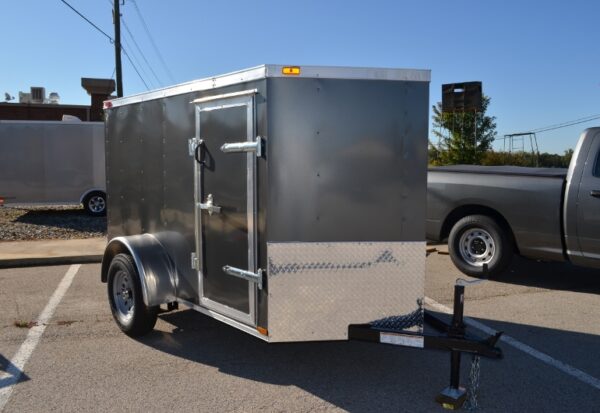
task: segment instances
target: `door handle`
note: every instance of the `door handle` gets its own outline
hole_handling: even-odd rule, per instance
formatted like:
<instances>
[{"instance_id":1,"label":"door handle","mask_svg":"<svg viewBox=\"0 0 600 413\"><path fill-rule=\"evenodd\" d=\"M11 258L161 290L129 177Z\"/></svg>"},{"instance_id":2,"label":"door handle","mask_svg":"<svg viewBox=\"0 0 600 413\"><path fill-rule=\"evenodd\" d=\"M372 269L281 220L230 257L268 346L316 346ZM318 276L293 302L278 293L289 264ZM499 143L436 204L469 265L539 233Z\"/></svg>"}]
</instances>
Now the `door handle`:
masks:
<instances>
[{"instance_id":1,"label":"door handle","mask_svg":"<svg viewBox=\"0 0 600 413\"><path fill-rule=\"evenodd\" d=\"M199 203L198 206L201 210L207 210L209 215L211 215L214 213L220 213L221 211L221 207L213 204L213 198L212 194L209 194L205 203Z\"/></svg>"},{"instance_id":2,"label":"door handle","mask_svg":"<svg viewBox=\"0 0 600 413\"><path fill-rule=\"evenodd\" d=\"M205 149L203 140L200 140L194 151L194 157L197 162L201 165L206 165L205 158Z\"/></svg>"},{"instance_id":3,"label":"door handle","mask_svg":"<svg viewBox=\"0 0 600 413\"><path fill-rule=\"evenodd\" d=\"M221 268L226 274L240 278L252 282L256 283L259 290L262 290L263 286L263 271L260 269L255 273L227 265L226 265Z\"/></svg>"},{"instance_id":4,"label":"door handle","mask_svg":"<svg viewBox=\"0 0 600 413\"><path fill-rule=\"evenodd\" d=\"M254 152L258 158L262 156L262 136L257 136L255 141L233 142L235 143L224 143L220 148L222 152L227 153Z\"/></svg>"},{"instance_id":5,"label":"door handle","mask_svg":"<svg viewBox=\"0 0 600 413\"><path fill-rule=\"evenodd\" d=\"M600 190L591 190L590 192L590 196L598 198L600 198Z\"/></svg>"}]
</instances>

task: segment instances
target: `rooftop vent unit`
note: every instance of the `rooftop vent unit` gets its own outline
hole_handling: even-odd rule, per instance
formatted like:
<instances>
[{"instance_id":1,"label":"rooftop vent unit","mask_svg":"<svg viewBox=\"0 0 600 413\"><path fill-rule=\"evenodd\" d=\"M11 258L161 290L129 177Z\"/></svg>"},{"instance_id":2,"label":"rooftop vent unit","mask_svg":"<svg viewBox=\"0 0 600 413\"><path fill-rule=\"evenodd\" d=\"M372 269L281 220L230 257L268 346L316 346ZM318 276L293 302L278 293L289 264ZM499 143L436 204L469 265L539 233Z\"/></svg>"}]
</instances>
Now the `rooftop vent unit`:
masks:
<instances>
[{"instance_id":1,"label":"rooftop vent unit","mask_svg":"<svg viewBox=\"0 0 600 413\"><path fill-rule=\"evenodd\" d=\"M48 103L51 104L59 104L60 102L60 97L58 93L56 92L51 92L49 95L47 104Z\"/></svg>"},{"instance_id":2,"label":"rooftop vent unit","mask_svg":"<svg viewBox=\"0 0 600 413\"><path fill-rule=\"evenodd\" d=\"M31 87L31 103L44 103L46 95L45 94L45 88L43 87Z\"/></svg>"},{"instance_id":3,"label":"rooftop vent unit","mask_svg":"<svg viewBox=\"0 0 600 413\"><path fill-rule=\"evenodd\" d=\"M20 92L19 93L19 103L31 103L31 95L30 93Z\"/></svg>"}]
</instances>

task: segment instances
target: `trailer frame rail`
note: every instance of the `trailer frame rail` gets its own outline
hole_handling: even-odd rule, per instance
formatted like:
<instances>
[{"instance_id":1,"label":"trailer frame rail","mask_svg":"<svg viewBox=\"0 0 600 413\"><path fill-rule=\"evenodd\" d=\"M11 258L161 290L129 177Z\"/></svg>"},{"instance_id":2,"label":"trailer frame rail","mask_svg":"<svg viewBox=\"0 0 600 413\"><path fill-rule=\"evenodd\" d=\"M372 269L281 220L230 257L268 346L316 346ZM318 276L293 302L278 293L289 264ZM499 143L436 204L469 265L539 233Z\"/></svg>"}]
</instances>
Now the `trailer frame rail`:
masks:
<instances>
[{"instance_id":1,"label":"trailer frame rail","mask_svg":"<svg viewBox=\"0 0 600 413\"><path fill-rule=\"evenodd\" d=\"M422 333L403 329L386 328L377 326L372 323L350 325L348 331L348 340L355 340L402 346L446 351L450 352L450 385L442 390L435 400L445 408L453 410L461 408L469 395L471 399L476 399L475 388L468 391L460 385L460 369L462 352L473 355L478 375L479 367L479 357L484 357L492 359L503 359L503 351L495 346L504 332L500 332L483 338L467 330L464 321L464 291L467 284L462 280L457 280L454 289L454 308L451 321L449 322L437 313L424 309L424 328Z\"/></svg>"}]
</instances>

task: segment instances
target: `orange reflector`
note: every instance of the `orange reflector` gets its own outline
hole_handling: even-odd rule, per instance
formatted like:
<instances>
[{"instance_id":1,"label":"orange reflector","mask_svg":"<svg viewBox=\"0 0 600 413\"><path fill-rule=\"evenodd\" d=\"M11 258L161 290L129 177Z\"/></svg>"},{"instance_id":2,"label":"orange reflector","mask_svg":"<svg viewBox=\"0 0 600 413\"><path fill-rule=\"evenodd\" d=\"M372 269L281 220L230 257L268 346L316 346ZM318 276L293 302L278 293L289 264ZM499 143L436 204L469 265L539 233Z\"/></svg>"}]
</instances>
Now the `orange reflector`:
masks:
<instances>
[{"instance_id":1,"label":"orange reflector","mask_svg":"<svg viewBox=\"0 0 600 413\"><path fill-rule=\"evenodd\" d=\"M296 66L286 66L282 68L282 74L285 75L296 75L294 76L300 75L300 67Z\"/></svg>"},{"instance_id":2,"label":"orange reflector","mask_svg":"<svg viewBox=\"0 0 600 413\"><path fill-rule=\"evenodd\" d=\"M258 326L257 329L258 332L263 335L268 336L268 330L266 328Z\"/></svg>"}]
</instances>

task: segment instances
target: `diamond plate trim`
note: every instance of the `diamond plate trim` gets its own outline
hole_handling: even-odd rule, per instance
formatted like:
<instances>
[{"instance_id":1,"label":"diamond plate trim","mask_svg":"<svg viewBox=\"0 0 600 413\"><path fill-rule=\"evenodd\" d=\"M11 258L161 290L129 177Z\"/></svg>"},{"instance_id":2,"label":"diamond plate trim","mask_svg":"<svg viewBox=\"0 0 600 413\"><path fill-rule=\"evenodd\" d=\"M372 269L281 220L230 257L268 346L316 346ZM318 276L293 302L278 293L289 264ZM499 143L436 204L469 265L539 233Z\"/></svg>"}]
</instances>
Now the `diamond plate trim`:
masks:
<instances>
[{"instance_id":1,"label":"diamond plate trim","mask_svg":"<svg viewBox=\"0 0 600 413\"><path fill-rule=\"evenodd\" d=\"M273 342L284 341L346 340L349 324L363 324L403 314L411 314L418 310L416 303L424 297L426 242L346 242L342 243L268 243L268 318L269 340ZM423 331L418 322L413 328L417 331Z\"/></svg>"}]
</instances>

